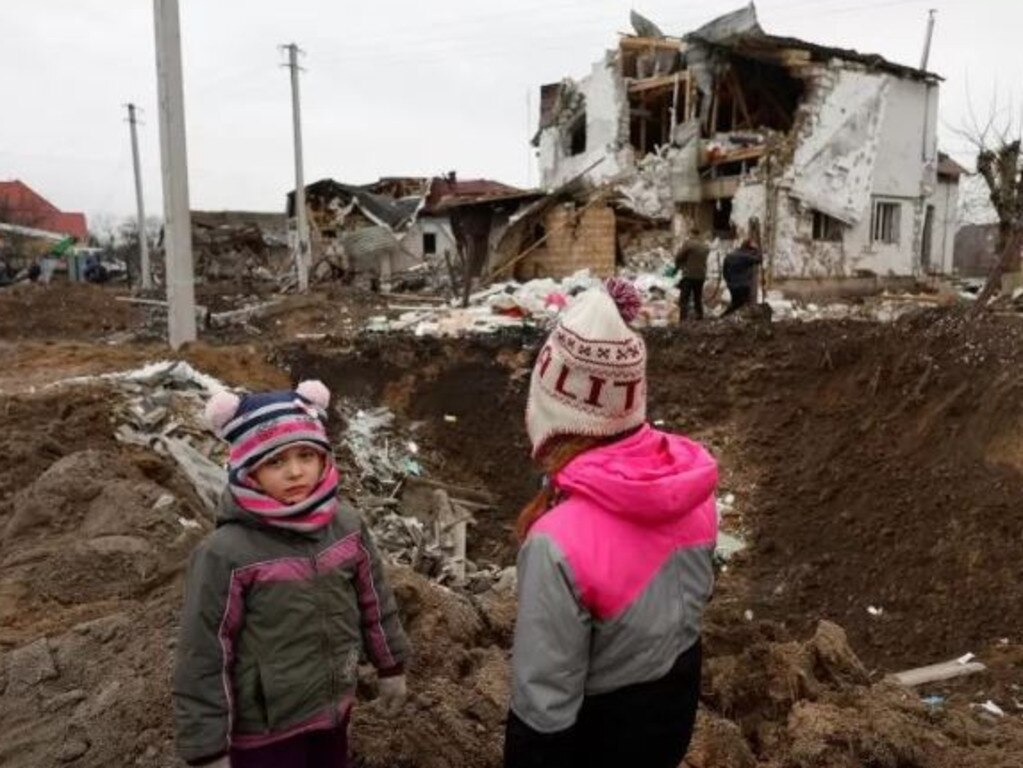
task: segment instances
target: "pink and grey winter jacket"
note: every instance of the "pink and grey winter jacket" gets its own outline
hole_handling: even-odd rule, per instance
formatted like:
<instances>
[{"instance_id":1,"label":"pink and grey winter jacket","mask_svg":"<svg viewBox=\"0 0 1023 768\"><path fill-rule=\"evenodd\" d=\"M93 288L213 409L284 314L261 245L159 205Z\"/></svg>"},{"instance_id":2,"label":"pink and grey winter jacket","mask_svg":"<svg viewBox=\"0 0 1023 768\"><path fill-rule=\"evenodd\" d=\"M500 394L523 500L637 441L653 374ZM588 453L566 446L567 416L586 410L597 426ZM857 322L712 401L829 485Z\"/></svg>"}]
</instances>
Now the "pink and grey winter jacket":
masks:
<instances>
[{"instance_id":1,"label":"pink and grey winter jacket","mask_svg":"<svg viewBox=\"0 0 1023 768\"><path fill-rule=\"evenodd\" d=\"M698 643L703 611L713 589L712 557L717 535L715 492L718 475L716 463L702 446L685 438L645 427L619 442L588 451L570 463L552 480L563 499L535 524L521 550L518 563L519 612L514 645L512 711L535 732L554 733L574 726L585 696L608 693L630 685L656 680L669 672L680 655Z\"/></svg>"}]
</instances>

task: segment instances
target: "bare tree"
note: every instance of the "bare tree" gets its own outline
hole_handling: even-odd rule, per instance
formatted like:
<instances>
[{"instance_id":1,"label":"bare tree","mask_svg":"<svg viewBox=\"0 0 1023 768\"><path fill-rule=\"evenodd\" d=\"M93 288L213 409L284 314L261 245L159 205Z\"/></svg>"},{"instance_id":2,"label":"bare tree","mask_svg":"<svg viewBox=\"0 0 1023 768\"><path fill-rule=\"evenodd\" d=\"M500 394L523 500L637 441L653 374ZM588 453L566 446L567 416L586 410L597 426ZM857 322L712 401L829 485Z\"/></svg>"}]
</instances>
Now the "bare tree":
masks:
<instances>
[{"instance_id":1,"label":"bare tree","mask_svg":"<svg viewBox=\"0 0 1023 768\"><path fill-rule=\"evenodd\" d=\"M1023 127L1023 118L1017 119L1010 104L1007 109L1000 109L996 92L986 121L982 126L970 102L968 124L956 132L977 148L977 172L986 184L992 206L997 216L999 229L998 250L1001 255L978 298L977 307L982 308L990 297L1001 285L1003 274L1021 271L1020 253L1023 248Z\"/></svg>"}]
</instances>

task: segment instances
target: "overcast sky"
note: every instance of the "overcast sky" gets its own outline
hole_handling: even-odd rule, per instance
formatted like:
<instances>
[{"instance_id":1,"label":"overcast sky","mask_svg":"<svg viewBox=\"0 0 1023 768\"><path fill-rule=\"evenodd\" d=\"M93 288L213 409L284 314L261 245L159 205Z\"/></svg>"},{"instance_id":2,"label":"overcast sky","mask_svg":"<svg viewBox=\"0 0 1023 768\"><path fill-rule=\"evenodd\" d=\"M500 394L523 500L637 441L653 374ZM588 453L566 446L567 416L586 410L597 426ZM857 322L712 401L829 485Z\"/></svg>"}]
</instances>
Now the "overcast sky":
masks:
<instances>
[{"instance_id":1,"label":"overcast sky","mask_svg":"<svg viewBox=\"0 0 1023 768\"><path fill-rule=\"evenodd\" d=\"M741 5L741 0L500 0L180 0L192 208L280 210L293 178L289 83L278 44L296 41L307 51L302 85L306 180L330 177L359 184L387 175L432 175L454 169L464 178L484 176L519 185L537 182L527 141L535 129L539 85L568 75L581 77L628 26L632 6L677 36ZM161 213L153 17L150 0L0 0L0 179L20 178L63 209L121 215L135 210L130 147L123 103L134 100L144 111L140 135L147 211ZM880 54L901 64L919 65L928 8L939 9L929 68L947 78L941 89L941 146L969 166L969 145L950 130L966 120L968 87L977 111L985 114L996 89L1003 104L1023 108L1023 58L1019 46L1023 4L1020 0L761 0L756 7L767 32Z\"/></svg>"}]
</instances>

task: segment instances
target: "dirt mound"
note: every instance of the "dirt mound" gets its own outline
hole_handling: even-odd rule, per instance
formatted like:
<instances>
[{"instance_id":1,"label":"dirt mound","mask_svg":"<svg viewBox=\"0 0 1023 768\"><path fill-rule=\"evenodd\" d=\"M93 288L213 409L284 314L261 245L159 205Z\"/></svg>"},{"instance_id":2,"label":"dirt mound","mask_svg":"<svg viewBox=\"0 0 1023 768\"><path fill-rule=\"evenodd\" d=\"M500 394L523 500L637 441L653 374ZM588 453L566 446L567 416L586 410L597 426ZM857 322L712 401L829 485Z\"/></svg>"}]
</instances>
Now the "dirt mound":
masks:
<instances>
[{"instance_id":1,"label":"dirt mound","mask_svg":"<svg viewBox=\"0 0 1023 768\"><path fill-rule=\"evenodd\" d=\"M404 624L414 648L414 661L409 673L410 699L398 719L402 727L395 727L396 717L381 714L373 701L356 708L353 735L357 764L370 768L483 768L500 766L504 719L509 695L508 651L515 606L512 598L470 598L435 585L407 569L395 568L390 573ZM369 682L363 690L369 696L375 695Z\"/></svg>"},{"instance_id":2,"label":"dirt mound","mask_svg":"<svg viewBox=\"0 0 1023 768\"><path fill-rule=\"evenodd\" d=\"M186 558L201 530L184 526L180 519L199 520L198 501L175 467L156 455L120 446L113 439L112 410L115 399L107 388L98 386L69 388L0 399L4 422L0 445L8 460L0 468L0 735L0 764L14 768L70 764L87 766L133 765L172 766L169 698L170 644L179 604L179 580Z\"/></svg>"},{"instance_id":3,"label":"dirt mound","mask_svg":"<svg viewBox=\"0 0 1023 768\"><path fill-rule=\"evenodd\" d=\"M688 762L694 768L742 768L763 765L785 768L858 768L865 765L881 768L963 768L1013 764L1023 747L1023 726L1011 719L991 726L967 710L933 711L907 688L887 683L870 684L865 669L849 646L842 628L821 621L814 636L807 642L756 643L737 655L711 657L706 663L703 702L709 711L701 717Z\"/></svg>"},{"instance_id":4,"label":"dirt mound","mask_svg":"<svg viewBox=\"0 0 1023 768\"><path fill-rule=\"evenodd\" d=\"M50 284L21 284L0 290L0 337L7 340L44 339L93 339L114 333L133 330L142 322L144 315L137 306L116 301L115 297L128 295L128 289L82 283L55 282Z\"/></svg>"}]
</instances>

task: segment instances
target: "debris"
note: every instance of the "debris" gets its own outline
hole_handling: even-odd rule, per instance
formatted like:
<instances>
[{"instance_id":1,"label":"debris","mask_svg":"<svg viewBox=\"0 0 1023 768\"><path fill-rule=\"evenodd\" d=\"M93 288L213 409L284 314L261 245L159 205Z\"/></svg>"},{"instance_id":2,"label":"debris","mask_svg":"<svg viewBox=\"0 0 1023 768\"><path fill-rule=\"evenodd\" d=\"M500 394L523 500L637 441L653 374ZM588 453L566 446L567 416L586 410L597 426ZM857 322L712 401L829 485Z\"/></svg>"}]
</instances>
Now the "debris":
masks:
<instances>
[{"instance_id":1,"label":"debris","mask_svg":"<svg viewBox=\"0 0 1023 768\"><path fill-rule=\"evenodd\" d=\"M976 707L985 712L1000 718L1005 717L1006 713L1003 709L991 700L988 700L980 704L975 704L972 706Z\"/></svg>"},{"instance_id":2,"label":"debris","mask_svg":"<svg viewBox=\"0 0 1023 768\"><path fill-rule=\"evenodd\" d=\"M944 681L985 671L987 667L982 663L970 661L974 655L968 654L960 659L901 672L890 676L895 681L908 687L914 687L928 683Z\"/></svg>"},{"instance_id":3,"label":"debris","mask_svg":"<svg viewBox=\"0 0 1023 768\"><path fill-rule=\"evenodd\" d=\"M881 617L884 613L883 608L872 606L868 606L867 611L870 615L876 618Z\"/></svg>"},{"instance_id":4,"label":"debris","mask_svg":"<svg viewBox=\"0 0 1023 768\"><path fill-rule=\"evenodd\" d=\"M746 549L747 545L745 541L737 536L726 532L719 532L714 555L722 562L727 562L738 553Z\"/></svg>"}]
</instances>

